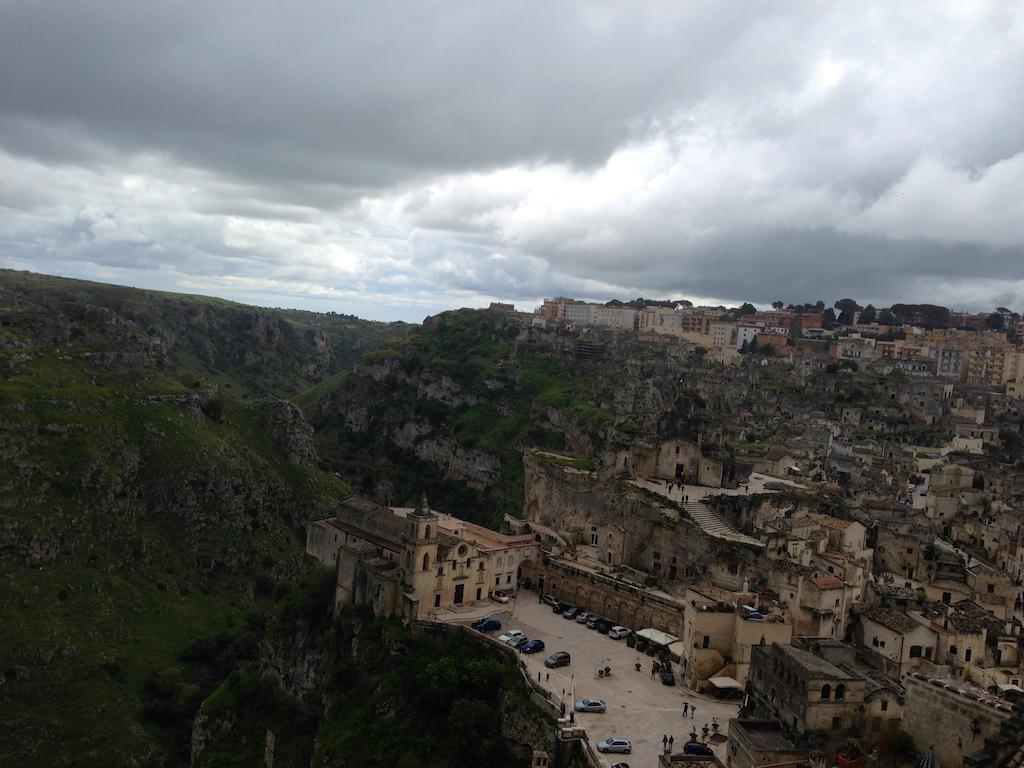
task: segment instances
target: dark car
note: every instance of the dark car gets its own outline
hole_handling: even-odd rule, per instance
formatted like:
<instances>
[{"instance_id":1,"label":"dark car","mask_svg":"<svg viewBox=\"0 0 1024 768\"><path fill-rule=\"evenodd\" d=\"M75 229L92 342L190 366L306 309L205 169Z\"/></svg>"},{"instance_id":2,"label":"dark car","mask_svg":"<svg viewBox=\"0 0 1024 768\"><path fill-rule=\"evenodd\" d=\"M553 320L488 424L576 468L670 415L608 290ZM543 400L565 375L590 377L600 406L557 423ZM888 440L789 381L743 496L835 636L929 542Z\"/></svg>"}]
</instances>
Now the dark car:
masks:
<instances>
[{"instance_id":1,"label":"dark car","mask_svg":"<svg viewBox=\"0 0 1024 768\"><path fill-rule=\"evenodd\" d=\"M661 670L660 676L662 684L668 686L674 686L676 681L672 672L671 669L666 668Z\"/></svg>"},{"instance_id":2,"label":"dark car","mask_svg":"<svg viewBox=\"0 0 1024 768\"><path fill-rule=\"evenodd\" d=\"M573 620L580 613L581 609L577 607L569 606L562 614L563 618L570 620Z\"/></svg>"},{"instance_id":3,"label":"dark car","mask_svg":"<svg viewBox=\"0 0 1024 768\"><path fill-rule=\"evenodd\" d=\"M708 745L695 741L689 741L684 746L683 753L688 755L707 756L714 756L714 752Z\"/></svg>"},{"instance_id":4,"label":"dark car","mask_svg":"<svg viewBox=\"0 0 1024 768\"><path fill-rule=\"evenodd\" d=\"M526 654L532 654L544 650L545 646L544 642L538 639L530 640L522 644L519 648L520 652Z\"/></svg>"},{"instance_id":5,"label":"dark car","mask_svg":"<svg viewBox=\"0 0 1024 768\"><path fill-rule=\"evenodd\" d=\"M587 627L591 629L596 629L598 624L602 619L595 614L591 614L588 618L586 622Z\"/></svg>"},{"instance_id":6,"label":"dark car","mask_svg":"<svg viewBox=\"0 0 1024 768\"><path fill-rule=\"evenodd\" d=\"M502 626L501 621L491 618L484 618L476 621L471 624L472 629L482 632L488 632L500 630Z\"/></svg>"},{"instance_id":7,"label":"dark car","mask_svg":"<svg viewBox=\"0 0 1024 768\"><path fill-rule=\"evenodd\" d=\"M602 619L597 622L596 629L601 634L608 635L611 629L614 625L614 623L606 619Z\"/></svg>"},{"instance_id":8,"label":"dark car","mask_svg":"<svg viewBox=\"0 0 1024 768\"><path fill-rule=\"evenodd\" d=\"M567 666L570 664L570 653L562 651L554 654L547 658L544 662L545 667L552 668Z\"/></svg>"}]
</instances>

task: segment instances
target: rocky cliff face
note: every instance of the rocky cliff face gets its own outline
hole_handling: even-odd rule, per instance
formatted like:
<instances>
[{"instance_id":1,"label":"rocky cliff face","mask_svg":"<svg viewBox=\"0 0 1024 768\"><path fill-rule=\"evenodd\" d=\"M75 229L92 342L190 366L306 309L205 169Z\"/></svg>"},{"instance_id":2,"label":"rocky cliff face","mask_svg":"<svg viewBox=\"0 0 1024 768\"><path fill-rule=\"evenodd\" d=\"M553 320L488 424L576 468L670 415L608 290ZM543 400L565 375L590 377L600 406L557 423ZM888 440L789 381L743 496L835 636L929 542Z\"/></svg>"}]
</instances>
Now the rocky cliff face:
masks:
<instances>
[{"instance_id":1,"label":"rocky cliff face","mask_svg":"<svg viewBox=\"0 0 1024 768\"><path fill-rule=\"evenodd\" d=\"M670 591L694 579L706 578L727 587L742 582L743 574L753 569L757 556L755 552L708 537L676 506L635 488L613 474L583 471L549 462L531 454L524 458L525 471L526 519L558 532L572 548L584 547L595 557L605 562L610 551L612 565L622 564L650 573L660 573L661 586ZM590 546L594 534L599 542L597 547ZM669 576L673 564L676 576Z\"/></svg>"}]
</instances>

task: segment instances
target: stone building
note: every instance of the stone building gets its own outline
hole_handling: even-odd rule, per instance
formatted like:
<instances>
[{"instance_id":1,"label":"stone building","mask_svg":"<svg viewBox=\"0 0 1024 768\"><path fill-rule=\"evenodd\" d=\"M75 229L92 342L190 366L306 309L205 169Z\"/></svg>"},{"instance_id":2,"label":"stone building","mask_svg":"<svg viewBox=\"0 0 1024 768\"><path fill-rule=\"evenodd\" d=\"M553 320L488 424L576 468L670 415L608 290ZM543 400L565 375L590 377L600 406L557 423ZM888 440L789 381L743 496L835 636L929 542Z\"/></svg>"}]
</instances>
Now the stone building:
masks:
<instances>
[{"instance_id":1,"label":"stone building","mask_svg":"<svg viewBox=\"0 0 1024 768\"><path fill-rule=\"evenodd\" d=\"M913 738L918 751L925 752L932 746L942 766L980 765L993 766L998 764L985 756L986 742L999 736L1003 726L1013 718L1013 708L1010 703L977 688L952 680L930 678L917 673L909 673L905 680L906 701L902 726Z\"/></svg>"},{"instance_id":2,"label":"stone building","mask_svg":"<svg viewBox=\"0 0 1024 768\"><path fill-rule=\"evenodd\" d=\"M796 734L823 733L852 726L860 717L865 693L865 679L841 668L810 652L788 645L775 643L769 646L758 646L753 649L750 673L747 681L748 699L741 716L776 719Z\"/></svg>"},{"instance_id":3,"label":"stone building","mask_svg":"<svg viewBox=\"0 0 1024 768\"><path fill-rule=\"evenodd\" d=\"M934 630L899 611L883 606L864 612L860 617L861 652L867 662L887 675L899 681L908 673L935 659L937 636Z\"/></svg>"},{"instance_id":4,"label":"stone building","mask_svg":"<svg viewBox=\"0 0 1024 768\"><path fill-rule=\"evenodd\" d=\"M810 764L810 756L808 752L797 748L787 736L779 721L769 720L733 719L729 721L727 756L729 768L757 768L761 766L789 766L793 768Z\"/></svg>"},{"instance_id":5,"label":"stone building","mask_svg":"<svg viewBox=\"0 0 1024 768\"><path fill-rule=\"evenodd\" d=\"M504 535L429 508L424 497L415 509L385 507L352 495L340 504L335 516L308 524L306 553L337 569L336 605L355 603L371 605L377 615L399 615L414 619L427 611L486 599L494 592L516 589L524 566L536 559L540 548L533 535Z\"/></svg>"},{"instance_id":6,"label":"stone building","mask_svg":"<svg viewBox=\"0 0 1024 768\"><path fill-rule=\"evenodd\" d=\"M788 644L793 634L792 624L778 611L753 614L743 606L757 603L756 595L730 592L707 585L700 585L688 589L686 595L686 607L681 638L677 645L683 679L688 687L701 690L708 679L717 676L732 677L741 684L746 681L754 646L776 642Z\"/></svg>"}]
</instances>

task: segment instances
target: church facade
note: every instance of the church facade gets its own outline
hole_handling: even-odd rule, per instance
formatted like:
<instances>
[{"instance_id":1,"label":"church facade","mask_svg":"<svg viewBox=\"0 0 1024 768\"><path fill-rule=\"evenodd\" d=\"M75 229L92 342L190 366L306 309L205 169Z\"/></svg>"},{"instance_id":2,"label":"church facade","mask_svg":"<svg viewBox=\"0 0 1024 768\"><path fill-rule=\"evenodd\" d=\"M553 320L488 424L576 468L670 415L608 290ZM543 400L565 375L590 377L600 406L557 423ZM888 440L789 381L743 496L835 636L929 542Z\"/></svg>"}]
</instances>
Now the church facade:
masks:
<instances>
[{"instance_id":1,"label":"church facade","mask_svg":"<svg viewBox=\"0 0 1024 768\"><path fill-rule=\"evenodd\" d=\"M333 517L315 521L308 525L306 551L321 562L337 569L336 605L369 604L377 616L402 616L410 619L425 618L431 611L486 600L494 593L516 589L526 566L528 570L539 558L539 543L533 535L505 535L429 508L424 496L416 508L386 507L353 495L344 500Z\"/></svg>"}]
</instances>

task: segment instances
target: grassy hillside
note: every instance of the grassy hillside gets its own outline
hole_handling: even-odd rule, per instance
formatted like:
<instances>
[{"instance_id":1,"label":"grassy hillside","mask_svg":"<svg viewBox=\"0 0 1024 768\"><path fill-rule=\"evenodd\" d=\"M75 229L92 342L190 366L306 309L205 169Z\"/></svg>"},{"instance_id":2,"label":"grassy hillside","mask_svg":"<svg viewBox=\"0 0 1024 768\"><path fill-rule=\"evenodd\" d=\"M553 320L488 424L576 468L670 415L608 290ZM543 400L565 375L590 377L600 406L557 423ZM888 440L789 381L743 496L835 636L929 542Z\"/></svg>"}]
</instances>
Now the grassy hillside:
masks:
<instances>
[{"instance_id":1,"label":"grassy hillside","mask_svg":"<svg viewBox=\"0 0 1024 768\"><path fill-rule=\"evenodd\" d=\"M494 312L463 310L445 313L363 358L355 371L335 376L297 399L317 428L317 449L353 484L371 495L390 496L397 504L416 499L424 489L431 501L457 514L495 525L504 513L519 514L522 502L522 446L537 444L566 451L565 430L548 420L547 410L559 410L579 428L581 438L596 437L616 420L613 412L600 406L602 383L583 366L573 367L573 360L525 337L521 326ZM416 449L425 439L439 445L437 456ZM445 458L460 451L465 454L466 469ZM473 465L489 463L486 477L473 476ZM417 438L402 446L402 429L415 433Z\"/></svg>"},{"instance_id":2,"label":"grassy hillside","mask_svg":"<svg viewBox=\"0 0 1024 768\"><path fill-rule=\"evenodd\" d=\"M0 765L187 765L189 724L211 680L160 678L160 672L177 667L198 638L239 630L308 566L302 553L304 525L349 493L345 483L321 465L301 412L276 396L288 395L349 363L364 349L405 330L346 318L256 309L208 299L161 294L10 272L0 272L0 585Z\"/></svg>"},{"instance_id":3,"label":"grassy hillside","mask_svg":"<svg viewBox=\"0 0 1024 768\"><path fill-rule=\"evenodd\" d=\"M143 290L9 270L0 270L0 340L11 325L34 330L39 341L51 346L80 340L78 333L92 333L100 349L126 342L153 358L154 362L182 380L198 379L216 384L231 396L292 395L336 373L348 369L364 352L373 350L389 340L404 336L410 327L404 323L382 323L366 321L348 315L252 307L212 297Z\"/></svg>"},{"instance_id":4,"label":"grassy hillside","mask_svg":"<svg viewBox=\"0 0 1024 768\"><path fill-rule=\"evenodd\" d=\"M316 429L319 454L362 492L398 503L414 503L423 489L438 507L479 522L497 525L504 514L520 514L523 502L522 450L527 447L545 448L579 457L581 466L596 467L614 446L666 435L696 434L698 404L679 393L679 373L690 363L670 358L664 346L645 344L624 336L606 341L621 346L595 358L575 355L576 337L560 331L536 331L520 320L490 311L461 310L443 313L363 358L352 371L334 376L297 398Z\"/></svg>"},{"instance_id":5,"label":"grassy hillside","mask_svg":"<svg viewBox=\"0 0 1024 768\"><path fill-rule=\"evenodd\" d=\"M397 620L376 620L366 611L354 608L332 617L333 573L316 571L269 612L261 635L260 656L243 660L203 704L197 732L196 767L257 765L262 756L266 731L275 733L275 766L321 766L356 765L371 768L451 768L485 766L508 768L528 765L532 747L551 748L552 718L529 699L529 688L507 658L498 651L455 630L414 635ZM267 671L267 656L285 659L295 668L316 670L303 692L284 690Z\"/></svg>"}]
</instances>

